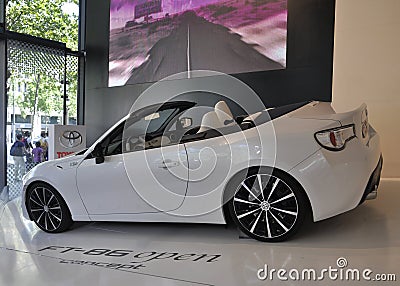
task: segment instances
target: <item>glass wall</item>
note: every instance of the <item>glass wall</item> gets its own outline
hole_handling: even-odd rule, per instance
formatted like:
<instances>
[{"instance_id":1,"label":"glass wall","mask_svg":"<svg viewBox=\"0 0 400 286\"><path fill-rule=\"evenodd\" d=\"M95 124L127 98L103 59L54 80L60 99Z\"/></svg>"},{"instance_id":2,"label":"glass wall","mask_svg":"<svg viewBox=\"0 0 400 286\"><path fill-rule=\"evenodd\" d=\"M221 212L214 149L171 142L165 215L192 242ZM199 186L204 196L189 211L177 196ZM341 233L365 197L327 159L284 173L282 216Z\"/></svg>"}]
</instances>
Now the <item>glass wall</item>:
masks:
<instances>
[{"instance_id":1,"label":"glass wall","mask_svg":"<svg viewBox=\"0 0 400 286\"><path fill-rule=\"evenodd\" d=\"M0 37L0 207L3 199L3 188L6 184L6 155L5 157L6 151L5 139L6 135L6 114L7 110L6 97L6 47L4 37ZM0 0L0 35L4 33L4 12L5 4L4 0Z\"/></svg>"},{"instance_id":2,"label":"glass wall","mask_svg":"<svg viewBox=\"0 0 400 286\"><path fill-rule=\"evenodd\" d=\"M0 9L5 12L5 22L2 26L0 41L3 37L5 43L2 58L7 65L4 70L6 83L6 92L0 96L5 104L1 115L3 119L1 143L3 150L1 157L4 162L1 174L0 192L5 181L8 187L8 194L10 199L18 196L21 190L21 176L31 169L36 163L32 161L32 152L36 142L41 142L47 137L49 126L55 124L76 125L78 116L79 80L79 66L82 53L78 52L79 18L79 0L4 0L0 0L3 4ZM16 157L10 154L11 147L18 140L22 140L28 152L23 157L23 163L19 162Z\"/></svg>"},{"instance_id":3,"label":"glass wall","mask_svg":"<svg viewBox=\"0 0 400 286\"><path fill-rule=\"evenodd\" d=\"M78 50L79 20L79 0L6 0L6 20L7 30L51 40L61 42L66 44L67 48L74 50Z\"/></svg>"},{"instance_id":4,"label":"glass wall","mask_svg":"<svg viewBox=\"0 0 400 286\"><path fill-rule=\"evenodd\" d=\"M36 63L43 67L48 64L46 56L39 56L37 49L32 45L27 47L24 52L22 46L14 41L9 48L9 65L13 65L9 80L9 102L7 114L13 129L20 130L31 129L34 136L38 136L41 130L46 130L50 124L76 124L77 118L78 72L78 58L69 56L65 57L64 53L57 58L52 57L52 64L60 68L56 76L32 70ZM63 43L72 51L77 51L78 47L79 25L79 0L6 0L6 30ZM67 103L63 103L64 89L66 89L67 97ZM30 118L32 122L21 122L21 118ZM41 61L32 61L29 57L33 58L42 57ZM11 134L11 142L15 139L16 131ZM20 117L19 122L13 121L13 114L16 118ZM64 86L64 77L66 77L66 83Z\"/></svg>"}]
</instances>

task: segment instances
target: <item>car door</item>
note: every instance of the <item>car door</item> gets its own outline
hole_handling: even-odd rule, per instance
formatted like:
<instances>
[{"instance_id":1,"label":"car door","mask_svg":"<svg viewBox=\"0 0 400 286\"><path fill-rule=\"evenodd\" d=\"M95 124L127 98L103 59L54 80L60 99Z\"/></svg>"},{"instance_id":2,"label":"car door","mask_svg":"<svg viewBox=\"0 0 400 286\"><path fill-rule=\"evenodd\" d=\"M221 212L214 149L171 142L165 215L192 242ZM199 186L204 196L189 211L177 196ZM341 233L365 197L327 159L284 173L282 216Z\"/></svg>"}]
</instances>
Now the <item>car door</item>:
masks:
<instances>
[{"instance_id":1,"label":"car door","mask_svg":"<svg viewBox=\"0 0 400 286\"><path fill-rule=\"evenodd\" d=\"M193 122L200 122L201 125L196 134L186 135L182 138L188 155L188 170L189 174L187 194L183 206L173 213L176 215L197 216L207 216L221 208L222 204L222 195L228 181L237 171L237 162L248 162L248 146L241 126L234 121L230 120L220 120L216 109L204 109L198 110L197 114L189 115L189 111L183 116L187 117L191 117ZM221 217L217 215L213 217L213 221L218 221ZM202 116L200 120L196 119L197 116Z\"/></svg>"},{"instance_id":2,"label":"car door","mask_svg":"<svg viewBox=\"0 0 400 286\"><path fill-rule=\"evenodd\" d=\"M77 185L83 201L90 215L132 214L150 212L163 212L173 210L179 207L184 200L187 188L188 173L186 168L187 162L187 155L183 144L174 144L161 136L152 137L147 140L149 134L159 130L166 121L178 111L173 107L159 111L141 112L139 116L134 116L121 124L99 143L98 149L104 154L103 160L97 160L95 155L87 157L77 169ZM162 146L163 141L168 143Z\"/></svg>"}]
</instances>

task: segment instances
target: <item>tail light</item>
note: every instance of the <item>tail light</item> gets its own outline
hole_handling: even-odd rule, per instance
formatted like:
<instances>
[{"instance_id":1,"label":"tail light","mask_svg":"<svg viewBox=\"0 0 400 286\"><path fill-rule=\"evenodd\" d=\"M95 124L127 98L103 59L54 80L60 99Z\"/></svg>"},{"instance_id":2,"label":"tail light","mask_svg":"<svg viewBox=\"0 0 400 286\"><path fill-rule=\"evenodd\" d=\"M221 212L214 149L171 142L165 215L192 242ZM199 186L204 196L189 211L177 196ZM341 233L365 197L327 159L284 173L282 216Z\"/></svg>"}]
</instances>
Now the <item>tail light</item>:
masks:
<instances>
[{"instance_id":1,"label":"tail light","mask_svg":"<svg viewBox=\"0 0 400 286\"><path fill-rule=\"evenodd\" d=\"M362 113L361 118L361 122L362 136L364 139L368 137L369 135L369 129L370 127L368 119L368 112L366 108Z\"/></svg>"},{"instance_id":2,"label":"tail light","mask_svg":"<svg viewBox=\"0 0 400 286\"><path fill-rule=\"evenodd\" d=\"M315 138L320 145L326 149L333 151L339 151L345 148L347 142L356 137L355 132L355 125L349 125L343 127L326 130L315 133Z\"/></svg>"}]
</instances>

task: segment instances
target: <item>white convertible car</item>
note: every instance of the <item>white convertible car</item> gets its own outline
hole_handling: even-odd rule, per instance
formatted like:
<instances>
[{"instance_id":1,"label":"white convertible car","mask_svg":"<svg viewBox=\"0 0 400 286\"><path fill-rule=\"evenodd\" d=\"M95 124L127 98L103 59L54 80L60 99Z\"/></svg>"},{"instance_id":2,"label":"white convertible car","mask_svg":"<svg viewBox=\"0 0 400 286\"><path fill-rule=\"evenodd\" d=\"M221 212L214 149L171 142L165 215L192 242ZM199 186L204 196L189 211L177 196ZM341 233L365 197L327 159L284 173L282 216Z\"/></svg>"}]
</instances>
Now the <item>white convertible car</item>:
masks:
<instances>
[{"instance_id":1,"label":"white convertible car","mask_svg":"<svg viewBox=\"0 0 400 286\"><path fill-rule=\"evenodd\" d=\"M347 113L336 114L330 103L318 102L300 103L262 111L252 115L234 116L226 103L222 100L210 109L196 109L196 103L185 101L176 101L147 107L128 115L97 140L90 148L70 157L43 163L37 166L24 177L23 208L25 217L35 222L40 229L50 233L56 233L68 230L74 221L120 221L208 223L223 224L233 221L242 232L255 239L269 242L282 241L293 235L308 217L318 221L349 211L368 199L376 198L382 166L382 158L378 133L369 125L366 105Z\"/></svg>"}]
</instances>

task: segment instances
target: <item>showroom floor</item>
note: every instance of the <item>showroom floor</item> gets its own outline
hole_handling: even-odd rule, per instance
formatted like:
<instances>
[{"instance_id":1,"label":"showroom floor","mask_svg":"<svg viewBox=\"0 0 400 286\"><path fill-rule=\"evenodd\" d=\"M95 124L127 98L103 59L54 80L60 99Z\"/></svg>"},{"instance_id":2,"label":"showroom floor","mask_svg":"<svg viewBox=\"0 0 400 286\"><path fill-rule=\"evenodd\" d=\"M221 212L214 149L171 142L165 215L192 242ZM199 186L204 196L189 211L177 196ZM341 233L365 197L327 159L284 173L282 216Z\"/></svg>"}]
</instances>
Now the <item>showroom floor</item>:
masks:
<instances>
[{"instance_id":1,"label":"showroom floor","mask_svg":"<svg viewBox=\"0 0 400 286\"><path fill-rule=\"evenodd\" d=\"M80 223L75 225L74 229L63 234L51 235L38 230L32 223L21 218L19 197L0 208L0 285L81 285L276 285L284 283L306 285L314 284L331 285L340 283L340 277L333 281L326 276L319 282L289 280L283 283L276 275L262 281L257 278L258 269L268 266L268 270L284 268L288 271L296 269L300 272L305 269L315 269L319 274L323 268L370 270L375 274L395 274L400 279L398 264L400 260L400 211L398 205L400 201L400 181L382 181L377 201L370 201L349 213L315 224L307 225L293 240L283 243L267 244L247 239L239 239L236 229L209 225L118 223ZM368 282L372 285L398 285L399 282ZM343 281L347 285L366 285L366 283L354 281L350 283Z\"/></svg>"}]
</instances>

